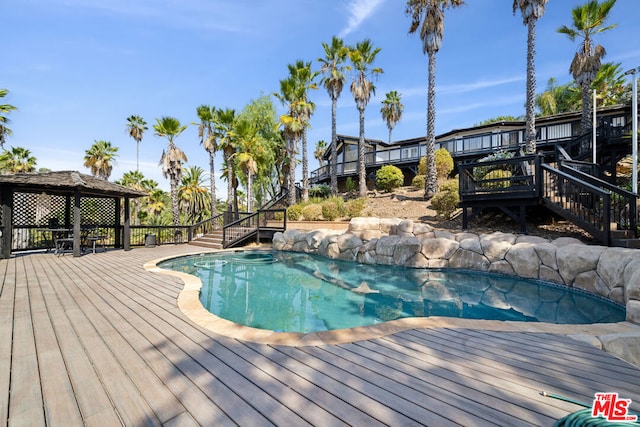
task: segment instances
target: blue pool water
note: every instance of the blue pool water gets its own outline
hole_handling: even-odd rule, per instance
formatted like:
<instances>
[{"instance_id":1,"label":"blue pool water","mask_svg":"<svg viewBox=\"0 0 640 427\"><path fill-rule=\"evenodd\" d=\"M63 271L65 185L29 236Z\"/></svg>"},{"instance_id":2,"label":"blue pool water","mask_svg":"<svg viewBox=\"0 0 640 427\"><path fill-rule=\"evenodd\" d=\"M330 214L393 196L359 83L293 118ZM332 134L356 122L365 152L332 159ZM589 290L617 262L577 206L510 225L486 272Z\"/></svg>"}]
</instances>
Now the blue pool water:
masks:
<instances>
[{"instance_id":1,"label":"blue pool water","mask_svg":"<svg viewBox=\"0 0 640 427\"><path fill-rule=\"evenodd\" d=\"M193 274L201 279L202 285L200 299L205 308L218 316L243 325L270 330L305 333L370 325L399 318L412 317L439 316L479 319L576 324L619 322L625 319L624 307L588 293L562 286L510 276L449 269L413 269L400 267L364 265L306 254L290 252L236 251L176 258L159 263L159 267Z\"/></svg>"}]
</instances>

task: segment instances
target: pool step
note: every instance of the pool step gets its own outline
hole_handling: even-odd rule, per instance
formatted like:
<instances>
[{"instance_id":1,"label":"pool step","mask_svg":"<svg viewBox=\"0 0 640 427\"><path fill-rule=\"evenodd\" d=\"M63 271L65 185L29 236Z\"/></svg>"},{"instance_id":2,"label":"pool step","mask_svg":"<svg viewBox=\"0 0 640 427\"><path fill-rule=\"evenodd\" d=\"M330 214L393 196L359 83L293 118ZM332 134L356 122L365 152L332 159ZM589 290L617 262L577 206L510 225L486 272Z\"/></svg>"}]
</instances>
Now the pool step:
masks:
<instances>
[{"instance_id":1,"label":"pool step","mask_svg":"<svg viewBox=\"0 0 640 427\"><path fill-rule=\"evenodd\" d=\"M191 245L210 248L215 249L223 249L223 230L218 230L206 234L191 241L188 243Z\"/></svg>"}]
</instances>

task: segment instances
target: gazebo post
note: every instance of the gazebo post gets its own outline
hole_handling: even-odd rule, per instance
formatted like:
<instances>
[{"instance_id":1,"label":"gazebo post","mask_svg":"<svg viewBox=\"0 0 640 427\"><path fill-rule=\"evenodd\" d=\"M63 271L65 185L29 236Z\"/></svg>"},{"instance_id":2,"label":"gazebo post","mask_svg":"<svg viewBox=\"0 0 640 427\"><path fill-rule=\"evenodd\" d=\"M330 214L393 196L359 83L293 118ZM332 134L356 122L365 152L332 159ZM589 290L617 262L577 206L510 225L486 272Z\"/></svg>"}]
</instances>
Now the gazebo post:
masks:
<instances>
[{"instance_id":1,"label":"gazebo post","mask_svg":"<svg viewBox=\"0 0 640 427\"><path fill-rule=\"evenodd\" d=\"M0 258L7 259L11 256L12 237L13 203L13 191L6 186L1 189L0 201L2 212L2 228L1 249Z\"/></svg>"},{"instance_id":2,"label":"gazebo post","mask_svg":"<svg viewBox=\"0 0 640 427\"><path fill-rule=\"evenodd\" d=\"M73 256L77 257L81 256L81 195L79 191L76 191L74 195L74 205L73 216L74 220L73 227Z\"/></svg>"},{"instance_id":3,"label":"gazebo post","mask_svg":"<svg viewBox=\"0 0 640 427\"><path fill-rule=\"evenodd\" d=\"M125 196L124 209L124 218L123 241L123 247L125 251L131 250L130 241L130 198L127 196Z\"/></svg>"},{"instance_id":4,"label":"gazebo post","mask_svg":"<svg viewBox=\"0 0 640 427\"><path fill-rule=\"evenodd\" d=\"M121 221L120 222L121 216L120 214L121 210L121 197L115 197L115 225L114 248L121 248L122 246L120 231Z\"/></svg>"}]
</instances>

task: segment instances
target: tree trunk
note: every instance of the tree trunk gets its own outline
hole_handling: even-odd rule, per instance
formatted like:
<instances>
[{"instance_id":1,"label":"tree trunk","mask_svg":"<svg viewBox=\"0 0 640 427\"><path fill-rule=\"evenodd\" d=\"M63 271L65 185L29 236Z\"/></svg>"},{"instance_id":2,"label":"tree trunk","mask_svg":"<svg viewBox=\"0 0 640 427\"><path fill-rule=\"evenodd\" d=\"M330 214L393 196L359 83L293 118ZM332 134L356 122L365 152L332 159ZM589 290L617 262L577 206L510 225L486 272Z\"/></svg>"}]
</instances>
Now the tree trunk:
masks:
<instances>
[{"instance_id":1,"label":"tree trunk","mask_svg":"<svg viewBox=\"0 0 640 427\"><path fill-rule=\"evenodd\" d=\"M587 132L591 129L592 125L592 92L591 87L592 81L583 81L581 86L582 92L582 112L580 124L580 133L583 134Z\"/></svg>"},{"instance_id":2,"label":"tree trunk","mask_svg":"<svg viewBox=\"0 0 640 427\"><path fill-rule=\"evenodd\" d=\"M211 215L214 216L217 214L217 202L216 198L215 177L215 167L214 165L215 155L213 152L209 152L210 179L211 203Z\"/></svg>"},{"instance_id":3,"label":"tree trunk","mask_svg":"<svg viewBox=\"0 0 640 427\"><path fill-rule=\"evenodd\" d=\"M330 171L331 191L332 195L336 196L338 191L337 180L337 137L336 126L337 117L336 119L337 109L337 98L332 96L332 131L330 153L330 162L329 167Z\"/></svg>"},{"instance_id":4,"label":"tree trunk","mask_svg":"<svg viewBox=\"0 0 640 427\"><path fill-rule=\"evenodd\" d=\"M365 109L359 109L359 122L360 128L358 146L358 166L359 188L359 197L365 198L367 193L366 177L365 158Z\"/></svg>"},{"instance_id":5,"label":"tree trunk","mask_svg":"<svg viewBox=\"0 0 640 427\"><path fill-rule=\"evenodd\" d=\"M289 196L289 206L295 205L297 201L295 183L295 154L296 137L289 137L287 143L287 150L289 157L289 174L288 178Z\"/></svg>"},{"instance_id":6,"label":"tree trunk","mask_svg":"<svg viewBox=\"0 0 640 427\"><path fill-rule=\"evenodd\" d=\"M435 162L435 84L436 62L436 52L428 53L428 94L427 117L426 152L426 166L425 189L424 198L431 199L438 191L437 172Z\"/></svg>"},{"instance_id":7,"label":"tree trunk","mask_svg":"<svg viewBox=\"0 0 640 427\"><path fill-rule=\"evenodd\" d=\"M535 26L536 22L533 18L528 24L527 64L526 118L526 128L525 132L526 150L526 154L533 154L537 151L535 121L535 91L536 87L535 68Z\"/></svg>"},{"instance_id":8,"label":"tree trunk","mask_svg":"<svg viewBox=\"0 0 640 427\"><path fill-rule=\"evenodd\" d=\"M306 129L303 129L302 136L302 185L303 189L302 190L302 198L304 202L308 201L309 184L308 173L307 145L307 134Z\"/></svg>"},{"instance_id":9,"label":"tree trunk","mask_svg":"<svg viewBox=\"0 0 640 427\"><path fill-rule=\"evenodd\" d=\"M231 163L231 157L229 152L225 152L225 162L227 166L227 210L232 213L233 209L233 193L234 195L233 186L233 171Z\"/></svg>"}]
</instances>

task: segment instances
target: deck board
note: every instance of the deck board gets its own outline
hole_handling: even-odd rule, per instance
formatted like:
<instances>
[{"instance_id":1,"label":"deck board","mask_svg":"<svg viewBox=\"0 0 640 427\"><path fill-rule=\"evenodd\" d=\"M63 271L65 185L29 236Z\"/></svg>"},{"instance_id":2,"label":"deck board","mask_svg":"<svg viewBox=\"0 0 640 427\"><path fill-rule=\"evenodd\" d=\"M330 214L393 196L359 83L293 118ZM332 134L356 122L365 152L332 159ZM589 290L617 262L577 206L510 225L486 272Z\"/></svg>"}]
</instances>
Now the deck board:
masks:
<instances>
[{"instance_id":1,"label":"deck board","mask_svg":"<svg viewBox=\"0 0 640 427\"><path fill-rule=\"evenodd\" d=\"M592 399L594 391L617 391L639 404L640 370L604 352L561 335L437 328L412 330L349 344L294 347L256 344L223 337L192 323L177 307L176 299L183 286L178 278L146 272L141 265L155 258L194 251L185 244L123 251L116 250L76 257L39 253L17 256L0 263L0 425L194 425L365 425L547 425L579 407L538 395L542 388L582 400Z\"/></svg>"}]
</instances>

